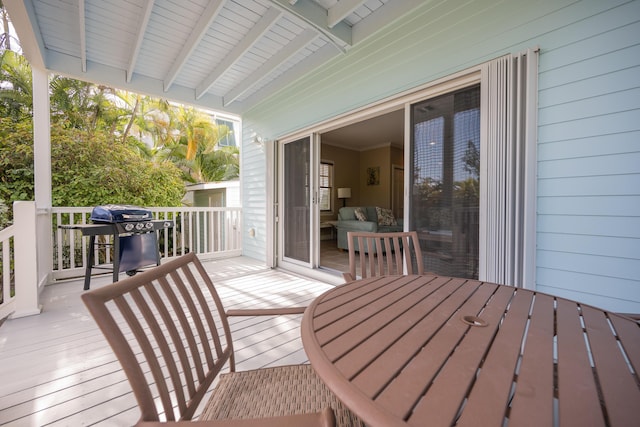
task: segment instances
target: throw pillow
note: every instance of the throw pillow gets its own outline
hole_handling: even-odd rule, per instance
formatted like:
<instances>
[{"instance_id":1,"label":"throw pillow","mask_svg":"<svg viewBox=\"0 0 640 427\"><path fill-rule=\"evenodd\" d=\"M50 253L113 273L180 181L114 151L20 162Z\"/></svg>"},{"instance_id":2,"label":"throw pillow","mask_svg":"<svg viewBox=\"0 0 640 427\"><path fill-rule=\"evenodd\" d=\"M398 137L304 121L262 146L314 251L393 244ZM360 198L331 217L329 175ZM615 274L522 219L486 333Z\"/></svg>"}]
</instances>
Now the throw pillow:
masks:
<instances>
[{"instance_id":1,"label":"throw pillow","mask_svg":"<svg viewBox=\"0 0 640 427\"><path fill-rule=\"evenodd\" d=\"M376 210L378 219L378 225L383 226L388 226L397 225L397 222L391 210L383 208L377 207L376 206Z\"/></svg>"},{"instance_id":2,"label":"throw pillow","mask_svg":"<svg viewBox=\"0 0 640 427\"><path fill-rule=\"evenodd\" d=\"M356 218L360 221L367 221L367 218L365 213L362 208L359 207L354 210L354 214Z\"/></svg>"}]
</instances>

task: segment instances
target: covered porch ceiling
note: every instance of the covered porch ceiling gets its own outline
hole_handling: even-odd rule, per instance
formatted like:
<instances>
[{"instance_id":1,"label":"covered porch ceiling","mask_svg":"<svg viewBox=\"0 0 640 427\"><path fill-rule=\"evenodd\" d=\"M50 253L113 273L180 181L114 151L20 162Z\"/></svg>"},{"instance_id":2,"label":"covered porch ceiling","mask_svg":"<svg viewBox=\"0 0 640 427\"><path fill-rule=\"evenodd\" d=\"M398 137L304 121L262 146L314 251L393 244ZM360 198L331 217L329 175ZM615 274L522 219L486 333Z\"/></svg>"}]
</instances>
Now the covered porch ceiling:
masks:
<instances>
[{"instance_id":1,"label":"covered porch ceiling","mask_svg":"<svg viewBox=\"0 0 640 427\"><path fill-rule=\"evenodd\" d=\"M422 4L422 0L93 0L4 0L5 4L22 45L23 53L32 65L56 74L194 105L222 112L240 115L273 93L339 55L348 55L349 49Z\"/></svg>"}]
</instances>

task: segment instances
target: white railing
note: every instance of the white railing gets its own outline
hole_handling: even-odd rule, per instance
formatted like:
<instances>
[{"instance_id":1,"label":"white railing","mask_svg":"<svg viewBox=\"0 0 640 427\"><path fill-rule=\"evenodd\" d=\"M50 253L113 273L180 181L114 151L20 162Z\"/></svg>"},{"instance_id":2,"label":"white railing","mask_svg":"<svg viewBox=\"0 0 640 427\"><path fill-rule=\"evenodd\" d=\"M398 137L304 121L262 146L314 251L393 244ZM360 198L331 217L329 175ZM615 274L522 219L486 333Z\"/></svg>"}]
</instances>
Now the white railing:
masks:
<instances>
[{"instance_id":1,"label":"white railing","mask_svg":"<svg viewBox=\"0 0 640 427\"><path fill-rule=\"evenodd\" d=\"M39 294L48 280L48 268L42 266L38 261L38 251L37 242L41 240L48 242L46 238L38 239L38 217L34 201L16 201L13 205L13 225L0 231L0 250L2 251L0 261L0 272L2 273L1 286L2 301L0 305L0 319L8 315L14 318L28 316L40 313Z\"/></svg>"},{"instance_id":2,"label":"white railing","mask_svg":"<svg viewBox=\"0 0 640 427\"><path fill-rule=\"evenodd\" d=\"M12 225L8 227L0 230L0 320L3 319L12 312L13 304L15 297L15 270L14 245L16 230L16 226Z\"/></svg>"},{"instance_id":3,"label":"white railing","mask_svg":"<svg viewBox=\"0 0 640 427\"><path fill-rule=\"evenodd\" d=\"M213 258L241 255L241 208L180 207L180 208L159 207L148 209L153 212L155 220L172 220L176 226L158 231L158 241L161 258L164 259L182 255L188 252L194 252L204 257ZM60 229L58 225L90 224L91 207L74 208L68 207L57 207L52 209L53 257L53 266L52 279L58 279L83 276L87 262L88 238L83 238L80 230ZM101 263L111 263L112 257L110 246L95 245L93 258ZM103 243L111 243L112 236L96 236Z\"/></svg>"}]
</instances>

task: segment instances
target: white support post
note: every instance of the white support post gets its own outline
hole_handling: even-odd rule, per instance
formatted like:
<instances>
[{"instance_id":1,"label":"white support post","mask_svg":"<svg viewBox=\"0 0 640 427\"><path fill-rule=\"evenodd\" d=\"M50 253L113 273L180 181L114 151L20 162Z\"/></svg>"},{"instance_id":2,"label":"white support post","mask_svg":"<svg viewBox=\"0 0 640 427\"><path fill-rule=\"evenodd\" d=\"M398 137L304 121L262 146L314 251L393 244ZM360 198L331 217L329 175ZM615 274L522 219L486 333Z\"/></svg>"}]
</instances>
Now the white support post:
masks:
<instances>
[{"instance_id":1,"label":"white support post","mask_svg":"<svg viewBox=\"0 0 640 427\"><path fill-rule=\"evenodd\" d=\"M37 267L37 254L36 209L35 201L16 201L14 205L14 224L16 228L16 237L14 243L15 257L15 310L9 318L18 318L38 314L42 311L39 302L39 289Z\"/></svg>"},{"instance_id":2,"label":"white support post","mask_svg":"<svg viewBox=\"0 0 640 427\"><path fill-rule=\"evenodd\" d=\"M45 69L32 66L33 86L33 121L34 153L34 195L37 214L36 223L38 239L36 243L37 267L39 289L46 284L53 268L51 225L52 189L50 117L50 109L48 73Z\"/></svg>"}]
</instances>

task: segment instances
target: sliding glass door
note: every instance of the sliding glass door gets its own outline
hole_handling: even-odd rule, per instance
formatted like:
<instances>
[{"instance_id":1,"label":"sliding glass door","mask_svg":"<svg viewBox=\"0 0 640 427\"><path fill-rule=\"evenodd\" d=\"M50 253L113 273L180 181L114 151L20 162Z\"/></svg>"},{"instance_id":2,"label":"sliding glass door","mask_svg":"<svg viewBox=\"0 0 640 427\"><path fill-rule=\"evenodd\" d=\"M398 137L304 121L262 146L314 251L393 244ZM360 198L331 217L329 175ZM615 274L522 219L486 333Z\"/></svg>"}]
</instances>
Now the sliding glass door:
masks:
<instances>
[{"instance_id":1,"label":"sliding glass door","mask_svg":"<svg viewBox=\"0 0 640 427\"><path fill-rule=\"evenodd\" d=\"M280 264L287 263L307 267L316 268L319 262L319 204L320 200L319 177L319 145L317 134L287 142L280 143L279 163L281 166L279 176L279 205L277 222L279 231L278 260Z\"/></svg>"},{"instance_id":2,"label":"sliding glass door","mask_svg":"<svg viewBox=\"0 0 640 427\"><path fill-rule=\"evenodd\" d=\"M411 112L411 168L410 199L411 207L410 216L411 224L410 229L418 231L427 271L450 276L478 278L479 252L480 132L480 85L467 88L412 105Z\"/></svg>"}]
</instances>

